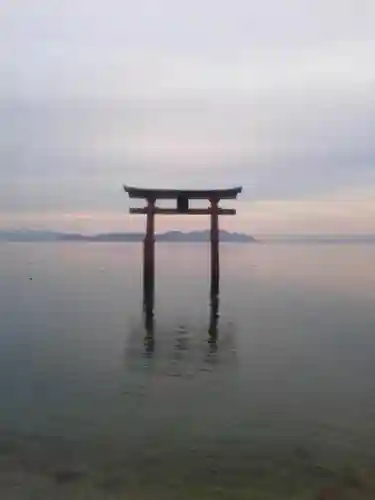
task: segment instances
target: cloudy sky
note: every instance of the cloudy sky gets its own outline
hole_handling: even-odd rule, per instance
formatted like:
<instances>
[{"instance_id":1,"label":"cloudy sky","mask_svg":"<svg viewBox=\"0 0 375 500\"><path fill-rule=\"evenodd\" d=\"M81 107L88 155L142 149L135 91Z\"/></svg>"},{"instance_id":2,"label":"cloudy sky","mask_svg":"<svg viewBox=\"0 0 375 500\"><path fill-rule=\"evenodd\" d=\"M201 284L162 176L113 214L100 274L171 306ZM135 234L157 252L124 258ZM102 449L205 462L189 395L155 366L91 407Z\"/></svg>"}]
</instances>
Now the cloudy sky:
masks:
<instances>
[{"instance_id":1,"label":"cloudy sky","mask_svg":"<svg viewBox=\"0 0 375 500\"><path fill-rule=\"evenodd\" d=\"M0 175L0 227L29 227L89 231L142 229L144 222L142 216L127 216L129 204L121 184L157 187L227 187L242 184L245 189L240 201L230 204L239 209L237 217L223 219L223 226L252 233L375 232L375 36L375 2L368 0L112 0L2 0L0 14ZM158 220L158 229L203 227L208 223L205 217L168 217Z\"/></svg>"}]
</instances>

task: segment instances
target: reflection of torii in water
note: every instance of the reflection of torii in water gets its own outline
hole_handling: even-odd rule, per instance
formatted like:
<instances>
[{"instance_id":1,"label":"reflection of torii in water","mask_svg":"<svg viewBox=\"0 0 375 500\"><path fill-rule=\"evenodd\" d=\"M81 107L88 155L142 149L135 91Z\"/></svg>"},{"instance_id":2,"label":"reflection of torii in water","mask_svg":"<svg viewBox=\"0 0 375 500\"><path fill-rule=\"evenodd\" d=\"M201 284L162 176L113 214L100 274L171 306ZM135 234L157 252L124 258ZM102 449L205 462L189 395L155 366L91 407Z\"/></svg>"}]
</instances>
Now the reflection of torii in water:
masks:
<instances>
[{"instance_id":1,"label":"reflection of torii in water","mask_svg":"<svg viewBox=\"0 0 375 500\"><path fill-rule=\"evenodd\" d=\"M144 297L143 311L144 317L144 325L146 333L144 341L146 355L150 356L153 354L155 347L154 324L154 320L153 299L152 295L148 295L145 292ZM211 352L216 352L217 348L219 311L219 295L211 295L210 312L210 317L208 333L209 334L208 341Z\"/></svg>"},{"instance_id":2,"label":"reflection of torii in water","mask_svg":"<svg viewBox=\"0 0 375 500\"><path fill-rule=\"evenodd\" d=\"M144 342L146 351L146 355L152 355L154 351L155 346L154 329L154 303L153 290L149 289L148 287L144 287L143 308L144 320L144 324L146 333Z\"/></svg>"},{"instance_id":3,"label":"reflection of torii in water","mask_svg":"<svg viewBox=\"0 0 375 500\"><path fill-rule=\"evenodd\" d=\"M208 341L211 347L211 351L214 352L217 350L218 327L219 313L219 295L211 295L210 313L210 317L209 332L208 330L209 335L209 339Z\"/></svg>"}]
</instances>

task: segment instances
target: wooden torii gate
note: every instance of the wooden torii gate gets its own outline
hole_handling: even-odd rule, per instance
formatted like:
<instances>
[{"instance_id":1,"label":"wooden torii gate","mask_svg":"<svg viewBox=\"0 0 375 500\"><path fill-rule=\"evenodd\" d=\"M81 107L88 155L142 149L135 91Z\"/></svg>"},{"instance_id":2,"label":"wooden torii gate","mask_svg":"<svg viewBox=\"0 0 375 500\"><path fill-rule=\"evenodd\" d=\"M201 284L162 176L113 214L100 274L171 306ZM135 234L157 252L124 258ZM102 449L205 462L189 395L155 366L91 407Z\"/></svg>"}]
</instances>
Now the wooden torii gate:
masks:
<instances>
[{"instance_id":1,"label":"wooden torii gate","mask_svg":"<svg viewBox=\"0 0 375 500\"><path fill-rule=\"evenodd\" d=\"M228 189L200 190L156 189L146 189L127 186L123 186L130 198L146 200L147 206L143 208L130 208L130 214L144 214L147 216L146 229L146 234L144 240L143 274L144 294L144 298L150 302L153 308L154 288L155 262L155 254L154 250L155 240L155 229L154 220L156 214L165 215L179 214L188 215L210 215L211 223L210 237L211 243L211 299L217 297L219 292L219 275L220 271L219 264L219 215L235 215L237 210L231 209L227 209L219 207L220 200L236 199L238 195L242 192L242 187L237 187ZM189 208L189 200L208 200L211 205L207 208ZM176 208L163 208L156 206L156 200L176 200Z\"/></svg>"}]
</instances>

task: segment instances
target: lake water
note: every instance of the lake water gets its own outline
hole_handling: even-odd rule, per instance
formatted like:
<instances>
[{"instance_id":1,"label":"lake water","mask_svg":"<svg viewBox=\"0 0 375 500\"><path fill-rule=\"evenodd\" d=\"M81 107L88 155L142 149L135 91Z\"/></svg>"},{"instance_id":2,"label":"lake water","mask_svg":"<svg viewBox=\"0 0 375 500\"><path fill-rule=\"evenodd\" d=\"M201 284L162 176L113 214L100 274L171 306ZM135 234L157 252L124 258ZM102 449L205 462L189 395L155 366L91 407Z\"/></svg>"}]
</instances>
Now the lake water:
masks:
<instances>
[{"instance_id":1,"label":"lake water","mask_svg":"<svg viewBox=\"0 0 375 500\"><path fill-rule=\"evenodd\" d=\"M209 296L209 248L204 244L157 244L155 323L155 340L152 350L145 340L142 312L141 248L139 244L21 243L0 245L0 464L3 469L0 479L10 492L14 485L8 478L21 470L26 490L13 498L33 498L29 492L36 490L35 498L67 498L79 490L87 498L134 498L311 498L324 484L336 484L344 468L375 468L375 245L223 244L221 248L221 288L217 346L208 343L210 319ZM42 496L53 476L57 487L50 496ZM42 483L24 479L28 473L44 477Z\"/></svg>"}]
</instances>

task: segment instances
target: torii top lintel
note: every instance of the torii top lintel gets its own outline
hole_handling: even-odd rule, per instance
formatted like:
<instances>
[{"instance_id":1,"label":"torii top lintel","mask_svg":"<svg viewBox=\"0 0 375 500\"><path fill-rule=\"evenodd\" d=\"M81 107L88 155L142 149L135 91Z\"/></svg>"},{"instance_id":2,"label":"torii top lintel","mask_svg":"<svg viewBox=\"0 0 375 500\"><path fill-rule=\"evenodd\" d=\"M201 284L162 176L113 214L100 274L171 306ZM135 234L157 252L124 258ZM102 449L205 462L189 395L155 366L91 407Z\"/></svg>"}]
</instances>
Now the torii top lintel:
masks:
<instances>
[{"instance_id":1,"label":"torii top lintel","mask_svg":"<svg viewBox=\"0 0 375 500\"><path fill-rule=\"evenodd\" d=\"M213 199L217 200L226 199L236 199L238 195L242 192L242 187L237 187L226 189L198 190L165 189L150 189L125 186L124 187L130 198L147 199L151 199L155 200L160 199L177 199L181 197L188 199Z\"/></svg>"}]
</instances>

